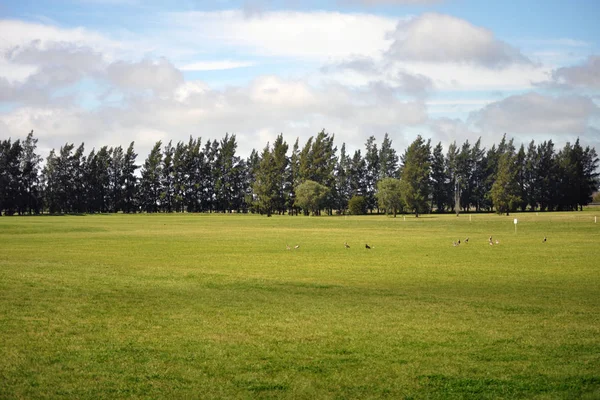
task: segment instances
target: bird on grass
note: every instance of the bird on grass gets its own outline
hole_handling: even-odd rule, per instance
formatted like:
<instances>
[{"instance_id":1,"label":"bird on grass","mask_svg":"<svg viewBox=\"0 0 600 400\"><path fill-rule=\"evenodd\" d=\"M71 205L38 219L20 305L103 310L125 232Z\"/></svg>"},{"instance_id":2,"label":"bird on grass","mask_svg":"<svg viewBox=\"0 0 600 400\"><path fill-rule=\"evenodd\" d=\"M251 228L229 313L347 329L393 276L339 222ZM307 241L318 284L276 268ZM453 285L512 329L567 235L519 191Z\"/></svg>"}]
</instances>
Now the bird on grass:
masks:
<instances>
[{"instance_id":1,"label":"bird on grass","mask_svg":"<svg viewBox=\"0 0 600 400\"><path fill-rule=\"evenodd\" d=\"M544 237L542 241L544 244L547 240L547 237Z\"/></svg>"},{"instance_id":2,"label":"bird on grass","mask_svg":"<svg viewBox=\"0 0 600 400\"><path fill-rule=\"evenodd\" d=\"M344 244L344 245L346 249L349 249L350 247L347 243L346 241Z\"/></svg>"},{"instance_id":3,"label":"bird on grass","mask_svg":"<svg viewBox=\"0 0 600 400\"><path fill-rule=\"evenodd\" d=\"M294 249L299 249L299 247L301 246L298 245L294 246Z\"/></svg>"},{"instance_id":4,"label":"bird on grass","mask_svg":"<svg viewBox=\"0 0 600 400\"><path fill-rule=\"evenodd\" d=\"M467 237L464 241L464 243L468 243L469 239L469 237Z\"/></svg>"},{"instance_id":5,"label":"bird on grass","mask_svg":"<svg viewBox=\"0 0 600 400\"><path fill-rule=\"evenodd\" d=\"M291 247L288 245L286 245L286 250L291 250Z\"/></svg>"},{"instance_id":6,"label":"bird on grass","mask_svg":"<svg viewBox=\"0 0 600 400\"><path fill-rule=\"evenodd\" d=\"M495 242L496 245L499 245L500 244L499 240L496 239Z\"/></svg>"},{"instance_id":7,"label":"bird on grass","mask_svg":"<svg viewBox=\"0 0 600 400\"><path fill-rule=\"evenodd\" d=\"M453 247L457 247L459 244L457 242L453 242Z\"/></svg>"},{"instance_id":8,"label":"bird on grass","mask_svg":"<svg viewBox=\"0 0 600 400\"><path fill-rule=\"evenodd\" d=\"M460 238L457 243L458 243L459 246L461 243Z\"/></svg>"},{"instance_id":9,"label":"bird on grass","mask_svg":"<svg viewBox=\"0 0 600 400\"><path fill-rule=\"evenodd\" d=\"M371 247L367 244L365 244L365 248L367 249L371 249Z\"/></svg>"}]
</instances>

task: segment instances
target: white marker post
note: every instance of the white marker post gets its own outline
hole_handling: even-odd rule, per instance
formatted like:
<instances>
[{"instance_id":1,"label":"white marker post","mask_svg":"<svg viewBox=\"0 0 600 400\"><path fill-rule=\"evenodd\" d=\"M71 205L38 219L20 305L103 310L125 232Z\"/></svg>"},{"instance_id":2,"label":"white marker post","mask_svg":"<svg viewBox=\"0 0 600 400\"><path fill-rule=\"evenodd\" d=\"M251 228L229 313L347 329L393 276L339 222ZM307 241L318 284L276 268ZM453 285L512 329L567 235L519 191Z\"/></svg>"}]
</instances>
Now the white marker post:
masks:
<instances>
[{"instance_id":1,"label":"white marker post","mask_svg":"<svg viewBox=\"0 0 600 400\"><path fill-rule=\"evenodd\" d=\"M595 216L595 223L597 223L597 216Z\"/></svg>"},{"instance_id":2,"label":"white marker post","mask_svg":"<svg viewBox=\"0 0 600 400\"><path fill-rule=\"evenodd\" d=\"M516 217L514 220L515 231L515 235L517 232L517 227L518 221Z\"/></svg>"}]
</instances>

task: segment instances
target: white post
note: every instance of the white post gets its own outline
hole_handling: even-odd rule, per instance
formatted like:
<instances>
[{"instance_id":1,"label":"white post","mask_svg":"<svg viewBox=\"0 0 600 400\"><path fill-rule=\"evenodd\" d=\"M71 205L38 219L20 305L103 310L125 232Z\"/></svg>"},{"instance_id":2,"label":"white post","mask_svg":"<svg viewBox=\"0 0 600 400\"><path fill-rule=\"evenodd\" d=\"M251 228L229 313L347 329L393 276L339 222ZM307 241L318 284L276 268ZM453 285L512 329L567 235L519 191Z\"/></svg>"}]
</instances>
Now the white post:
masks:
<instances>
[{"instance_id":1,"label":"white post","mask_svg":"<svg viewBox=\"0 0 600 400\"><path fill-rule=\"evenodd\" d=\"M518 220L516 217L514 220L515 231L515 235L517 232L517 228Z\"/></svg>"},{"instance_id":2,"label":"white post","mask_svg":"<svg viewBox=\"0 0 600 400\"><path fill-rule=\"evenodd\" d=\"M597 216L595 216L595 223L597 223Z\"/></svg>"},{"instance_id":3,"label":"white post","mask_svg":"<svg viewBox=\"0 0 600 400\"><path fill-rule=\"evenodd\" d=\"M469 216L470 223L472 221L471 217L472 217L471 213Z\"/></svg>"}]
</instances>

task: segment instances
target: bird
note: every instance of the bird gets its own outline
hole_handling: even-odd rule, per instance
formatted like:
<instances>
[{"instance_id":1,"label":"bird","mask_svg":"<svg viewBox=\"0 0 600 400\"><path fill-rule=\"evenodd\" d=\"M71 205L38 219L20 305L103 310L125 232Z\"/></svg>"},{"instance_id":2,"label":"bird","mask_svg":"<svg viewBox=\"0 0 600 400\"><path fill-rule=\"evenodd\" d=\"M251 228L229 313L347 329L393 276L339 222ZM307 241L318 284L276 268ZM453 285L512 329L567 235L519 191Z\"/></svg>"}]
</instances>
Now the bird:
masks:
<instances>
[{"instance_id":1,"label":"bird","mask_svg":"<svg viewBox=\"0 0 600 400\"><path fill-rule=\"evenodd\" d=\"M490 239L489 244L491 246L493 246L493 243Z\"/></svg>"},{"instance_id":2,"label":"bird","mask_svg":"<svg viewBox=\"0 0 600 400\"><path fill-rule=\"evenodd\" d=\"M367 244L365 244L365 248L367 249L371 249L371 247Z\"/></svg>"},{"instance_id":3,"label":"bird","mask_svg":"<svg viewBox=\"0 0 600 400\"><path fill-rule=\"evenodd\" d=\"M288 245L286 245L286 250L290 250L292 248Z\"/></svg>"},{"instance_id":4,"label":"bird","mask_svg":"<svg viewBox=\"0 0 600 400\"><path fill-rule=\"evenodd\" d=\"M489 237L489 242L492 242L492 236Z\"/></svg>"},{"instance_id":5,"label":"bird","mask_svg":"<svg viewBox=\"0 0 600 400\"><path fill-rule=\"evenodd\" d=\"M459 246L461 243L460 238L457 243L458 243Z\"/></svg>"},{"instance_id":6,"label":"bird","mask_svg":"<svg viewBox=\"0 0 600 400\"><path fill-rule=\"evenodd\" d=\"M344 245L346 249L349 249L350 247L347 243L346 241L344 244Z\"/></svg>"},{"instance_id":7,"label":"bird","mask_svg":"<svg viewBox=\"0 0 600 400\"><path fill-rule=\"evenodd\" d=\"M469 239L468 236L464 241L464 243L468 243Z\"/></svg>"},{"instance_id":8,"label":"bird","mask_svg":"<svg viewBox=\"0 0 600 400\"><path fill-rule=\"evenodd\" d=\"M496 239L495 244L498 245L500 244L499 240Z\"/></svg>"},{"instance_id":9,"label":"bird","mask_svg":"<svg viewBox=\"0 0 600 400\"><path fill-rule=\"evenodd\" d=\"M547 239L545 236L542 241L544 244L547 240Z\"/></svg>"},{"instance_id":10,"label":"bird","mask_svg":"<svg viewBox=\"0 0 600 400\"><path fill-rule=\"evenodd\" d=\"M294 249L297 249L301 246L297 245L296 245L295 244Z\"/></svg>"},{"instance_id":11,"label":"bird","mask_svg":"<svg viewBox=\"0 0 600 400\"><path fill-rule=\"evenodd\" d=\"M453 246L456 247L458 246L458 243L457 242L453 242Z\"/></svg>"}]
</instances>

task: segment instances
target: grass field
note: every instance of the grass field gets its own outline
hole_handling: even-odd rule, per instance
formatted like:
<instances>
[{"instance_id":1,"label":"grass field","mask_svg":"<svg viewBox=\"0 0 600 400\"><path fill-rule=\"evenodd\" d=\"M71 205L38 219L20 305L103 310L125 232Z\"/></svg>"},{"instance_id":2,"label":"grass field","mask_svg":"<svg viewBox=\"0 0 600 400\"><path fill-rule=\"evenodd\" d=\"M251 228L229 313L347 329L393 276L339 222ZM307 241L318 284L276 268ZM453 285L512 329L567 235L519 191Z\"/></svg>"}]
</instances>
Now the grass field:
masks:
<instances>
[{"instance_id":1,"label":"grass field","mask_svg":"<svg viewBox=\"0 0 600 400\"><path fill-rule=\"evenodd\" d=\"M122 215L0 218L0 398L228 398L361 399L378 398L477 399L522 398L557 399L600 398L600 224L593 221L599 209L573 213L453 216L389 217L308 217L233 215ZM489 246L490 234L501 243ZM452 241L471 239L455 248ZM516 234L512 218L519 219Z\"/></svg>"}]
</instances>

